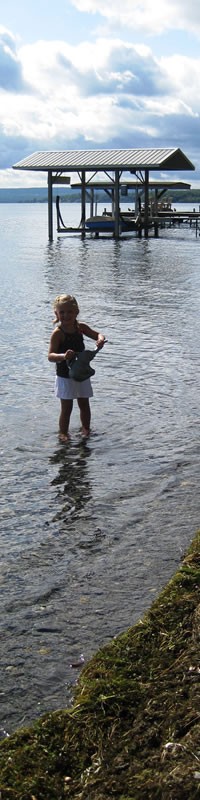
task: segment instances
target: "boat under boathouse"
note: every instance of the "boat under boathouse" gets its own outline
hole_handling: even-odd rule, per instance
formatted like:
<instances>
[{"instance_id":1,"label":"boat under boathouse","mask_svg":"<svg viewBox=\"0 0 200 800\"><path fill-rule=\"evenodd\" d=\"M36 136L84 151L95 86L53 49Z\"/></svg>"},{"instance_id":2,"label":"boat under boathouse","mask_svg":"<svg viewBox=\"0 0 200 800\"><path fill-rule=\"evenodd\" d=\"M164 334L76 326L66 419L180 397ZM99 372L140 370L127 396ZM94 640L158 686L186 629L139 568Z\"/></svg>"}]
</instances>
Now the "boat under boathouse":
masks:
<instances>
[{"instance_id":1,"label":"boat under boathouse","mask_svg":"<svg viewBox=\"0 0 200 800\"><path fill-rule=\"evenodd\" d=\"M121 233L120 190L122 186L127 183L127 173L134 177L137 190L141 188L144 198L144 208L142 222L141 218L135 219L135 228L137 232L137 223L139 235L143 231L145 238L149 233L149 200L150 172L174 172L195 170L194 166L179 148L153 148L151 149L90 150L42 151L36 152L15 164L12 168L27 171L47 172L48 194L48 232L49 240L53 240L53 185L70 185L72 174L76 173L80 182L81 202L81 220L78 228L68 229L68 232L78 232L83 237L90 232L87 228L86 221L86 203L88 190L91 190L92 183L100 174L100 180L102 185L102 172L112 187L112 202L114 226L113 231L114 238L118 239ZM159 223L155 208L155 230ZM132 178L132 189L135 183ZM67 232L67 228L63 228L63 232Z\"/></svg>"}]
</instances>

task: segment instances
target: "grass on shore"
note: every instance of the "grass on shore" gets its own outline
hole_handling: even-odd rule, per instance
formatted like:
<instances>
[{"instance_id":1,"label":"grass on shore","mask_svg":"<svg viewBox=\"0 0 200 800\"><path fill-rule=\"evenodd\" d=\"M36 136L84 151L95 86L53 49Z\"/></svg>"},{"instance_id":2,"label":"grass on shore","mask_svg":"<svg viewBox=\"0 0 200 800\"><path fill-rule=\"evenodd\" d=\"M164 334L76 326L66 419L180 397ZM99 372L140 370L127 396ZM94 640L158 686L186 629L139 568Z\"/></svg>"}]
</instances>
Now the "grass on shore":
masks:
<instances>
[{"instance_id":1,"label":"grass on shore","mask_svg":"<svg viewBox=\"0 0 200 800\"><path fill-rule=\"evenodd\" d=\"M75 692L74 704L71 709L46 714L29 728L20 730L0 743L0 800L110 800L197 800L200 795L200 535L198 532L179 569L142 620L101 649L82 670Z\"/></svg>"}]
</instances>

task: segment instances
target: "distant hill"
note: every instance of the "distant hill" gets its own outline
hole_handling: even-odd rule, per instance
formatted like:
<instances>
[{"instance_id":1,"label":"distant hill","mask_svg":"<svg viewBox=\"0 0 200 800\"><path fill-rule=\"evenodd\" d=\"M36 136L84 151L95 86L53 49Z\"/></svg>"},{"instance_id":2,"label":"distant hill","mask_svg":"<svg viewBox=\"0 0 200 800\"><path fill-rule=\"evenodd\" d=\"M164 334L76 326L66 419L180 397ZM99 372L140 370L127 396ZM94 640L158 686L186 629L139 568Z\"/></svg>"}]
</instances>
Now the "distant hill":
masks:
<instances>
[{"instance_id":1,"label":"distant hill","mask_svg":"<svg viewBox=\"0 0 200 800\"><path fill-rule=\"evenodd\" d=\"M43 203L48 201L48 189L44 187L40 187L36 188L22 188L0 189L0 203ZM66 189L62 187L57 187L53 189L53 197L55 200L57 193L61 197L63 201L70 202L77 202L80 197L80 193Z\"/></svg>"},{"instance_id":2,"label":"distant hill","mask_svg":"<svg viewBox=\"0 0 200 800\"><path fill-rule=\"evenodd\" d=\"M39 187L37 188L22 188L0 189L0 203L48 203L48 187ZM55 203L57 194L62 200L62 202L80 202L81 196L81 190L66 188L58 186L53 187L53 199ZM104 202L108 201L108 195L103 191L98 190L98 198L99 202ZM134 198L134 193L131 191L132 198Z\"/></svg>"},{"instance_id":3,"label":"distant hill","mask_svg":"<svg viewBox=\"0 0 200 800\"><path fill-rule=\"evenodd\" d=\"M44 203L48 201L48 191L47 187L40 187L36 188L13 188L9 189L5 188L0 189L0 203ZM179 202L188 203L200 203L200 190L194 189L189 190L171 190L165 194L165 199L171 199L173 203ZM53 199L56 200L56 195L60 196L63 202L80 202L81 194L81 190L74 190L57 186L58 187L53 187ZM102 189L95 193L95 198L100 202L108 202L108 196ZM121 202L134 202L135 196L134 190L130 190L126 198L121 197Z\"/></svg>"}]
</instances>

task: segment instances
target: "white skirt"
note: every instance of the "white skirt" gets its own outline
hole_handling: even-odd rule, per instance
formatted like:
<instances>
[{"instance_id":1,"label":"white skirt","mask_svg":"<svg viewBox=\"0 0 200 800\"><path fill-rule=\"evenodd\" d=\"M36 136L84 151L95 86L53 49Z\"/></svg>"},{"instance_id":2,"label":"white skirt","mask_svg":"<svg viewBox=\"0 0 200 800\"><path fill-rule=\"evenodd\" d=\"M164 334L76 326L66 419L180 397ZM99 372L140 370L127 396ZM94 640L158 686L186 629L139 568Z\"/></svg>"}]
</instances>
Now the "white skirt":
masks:
<instances>
[{"instance_id":1,"label":"white skirt","mask_svg":"<svg viewBox=\"0 0 200 800\"><path fill-rule=\"evenodd\" d=\"M71 400L81 398L89 398L93 396L93 391L90 379L80 382L76 381L71 378L66 378L60 377L56 375L55 380L55 396L61 399Z\"/></svg>"}]
</instances>

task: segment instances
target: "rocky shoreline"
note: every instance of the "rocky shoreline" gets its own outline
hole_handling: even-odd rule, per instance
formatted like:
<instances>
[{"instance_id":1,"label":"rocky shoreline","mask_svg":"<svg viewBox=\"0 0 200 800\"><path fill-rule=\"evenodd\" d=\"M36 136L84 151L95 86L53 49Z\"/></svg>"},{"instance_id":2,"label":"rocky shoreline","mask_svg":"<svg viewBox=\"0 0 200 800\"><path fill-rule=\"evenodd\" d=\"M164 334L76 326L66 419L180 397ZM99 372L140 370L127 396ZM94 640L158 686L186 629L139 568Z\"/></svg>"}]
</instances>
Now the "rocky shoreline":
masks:
<instances>
[{"instance_id":1,"label":"rocky shoreline","mask_svg":"<svg viewBox=\"0 0 200 800\"><path fill-rule=\"evenodd\" d=\"M200 795L200 545L200 533L197 533L177 572L142 619L99 651L83 669L76 687L73 706L69 709L46 714L29 728L21 729L0 743L0 800L110 800L196 800Z\"/></svg>"}]
</instances>

